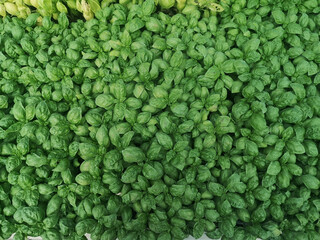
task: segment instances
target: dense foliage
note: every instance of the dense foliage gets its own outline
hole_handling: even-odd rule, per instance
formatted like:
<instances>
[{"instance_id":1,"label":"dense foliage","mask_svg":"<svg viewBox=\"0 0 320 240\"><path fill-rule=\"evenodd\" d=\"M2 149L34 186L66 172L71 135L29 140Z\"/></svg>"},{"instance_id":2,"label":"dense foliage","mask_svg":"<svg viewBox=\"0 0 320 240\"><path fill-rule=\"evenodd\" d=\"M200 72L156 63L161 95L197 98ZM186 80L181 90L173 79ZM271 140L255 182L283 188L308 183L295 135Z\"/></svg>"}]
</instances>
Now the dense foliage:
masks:
<instances>
[{"instance_id":1,"label":"dense foliage","mask_svg":"<svg viewBox=\"0 0 320 240\"><path fill-rule=\"evenodd\" d=\"M320 43L319 39L320 7L318 0L236 0L228 9L216 16L204 16L197 10L171 15L156 10L152 0L147 0L142 6L113 4L96 13L96 18L86 21L70 22L65 14L60 14L56 23L44 16L41 27L37 25L38 14L31 14L26 20L6 17L0 22L0 235L6 239L16 231L15 240L22 240L26 236L39 236L51 240L85 239L84 234L89 232L93 240L181 240L191 234L197 239L205 233L210 237L237 240L274 239L319 240L320 180L319 142L320 138L320 100L319 83Z\"/></svg>"},{"instance_id":2,"label":"dense foliage","mask_svg":"<svg viewBox=\"0 0 320 240\"><path fill-rule=\"evenodd\" d=\"M108 6L112 3L120 3L130 9L132 5L141 4L145 1L143 0L71 0L0 0L0 16L6 16L8 14L21 18L25 18L34 12L38 12L43 16L51 16L56 20L60 12L61 13L68 13L68 17L76 18L80 12L87 21L93 18L96 12ZM218 3L214 0L155 0L155 4L164 10L170 9L173 11L190 11L190 8L197 8L204 9L211 13L219 12L223 11L223 4L226 5L230 0L222 0L222 5ZM41 22L41 17L38 21Z\"/></svg>"}]
</instances>

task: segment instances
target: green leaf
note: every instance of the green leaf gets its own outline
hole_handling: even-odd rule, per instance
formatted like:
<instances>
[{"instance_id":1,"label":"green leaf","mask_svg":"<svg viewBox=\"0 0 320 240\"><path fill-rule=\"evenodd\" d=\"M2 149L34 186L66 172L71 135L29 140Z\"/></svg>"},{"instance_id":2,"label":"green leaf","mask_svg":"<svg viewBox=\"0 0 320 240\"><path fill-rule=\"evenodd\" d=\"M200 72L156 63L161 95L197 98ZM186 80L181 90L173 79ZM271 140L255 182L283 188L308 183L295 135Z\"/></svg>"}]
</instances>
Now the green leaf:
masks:
<instances>
[{"instance_id":1,"label":"green leaf","mask_svg":"<svg viewBox=\"0 0 320 240\"><path fill-rule=\"evenodd\" d=\"M304 175L301 177L302 181L308 189L319 189L320 185L320 183L319 179L312 175L308 174L306 175Z\"/></svg>"},{"instance_id":2,"label":"green leaf","mask_svg":"<svg viewBox=\"0 0 320 240\"><path fill-rule=\"evenodd\" d=\"M132 33L137 31L144 27L145 24L144 23L141 19L137 18L133 18L135 19L130 20L127 24L126 26L128 30L128 31Z\"/></svg>"},{"instance_id":3,"label":"green leaf","mask_svg":"<svg viewBox=\"0 0 320 240\"><path fill-rule=\"evenodd\" d=\"M125 162L130 162L128 163L137 162L141 162L145 160L146 158L145 154L143 152L140 148L134 147L128 147L122 151L123 158Z\"/></svg>"}]
</instances>

